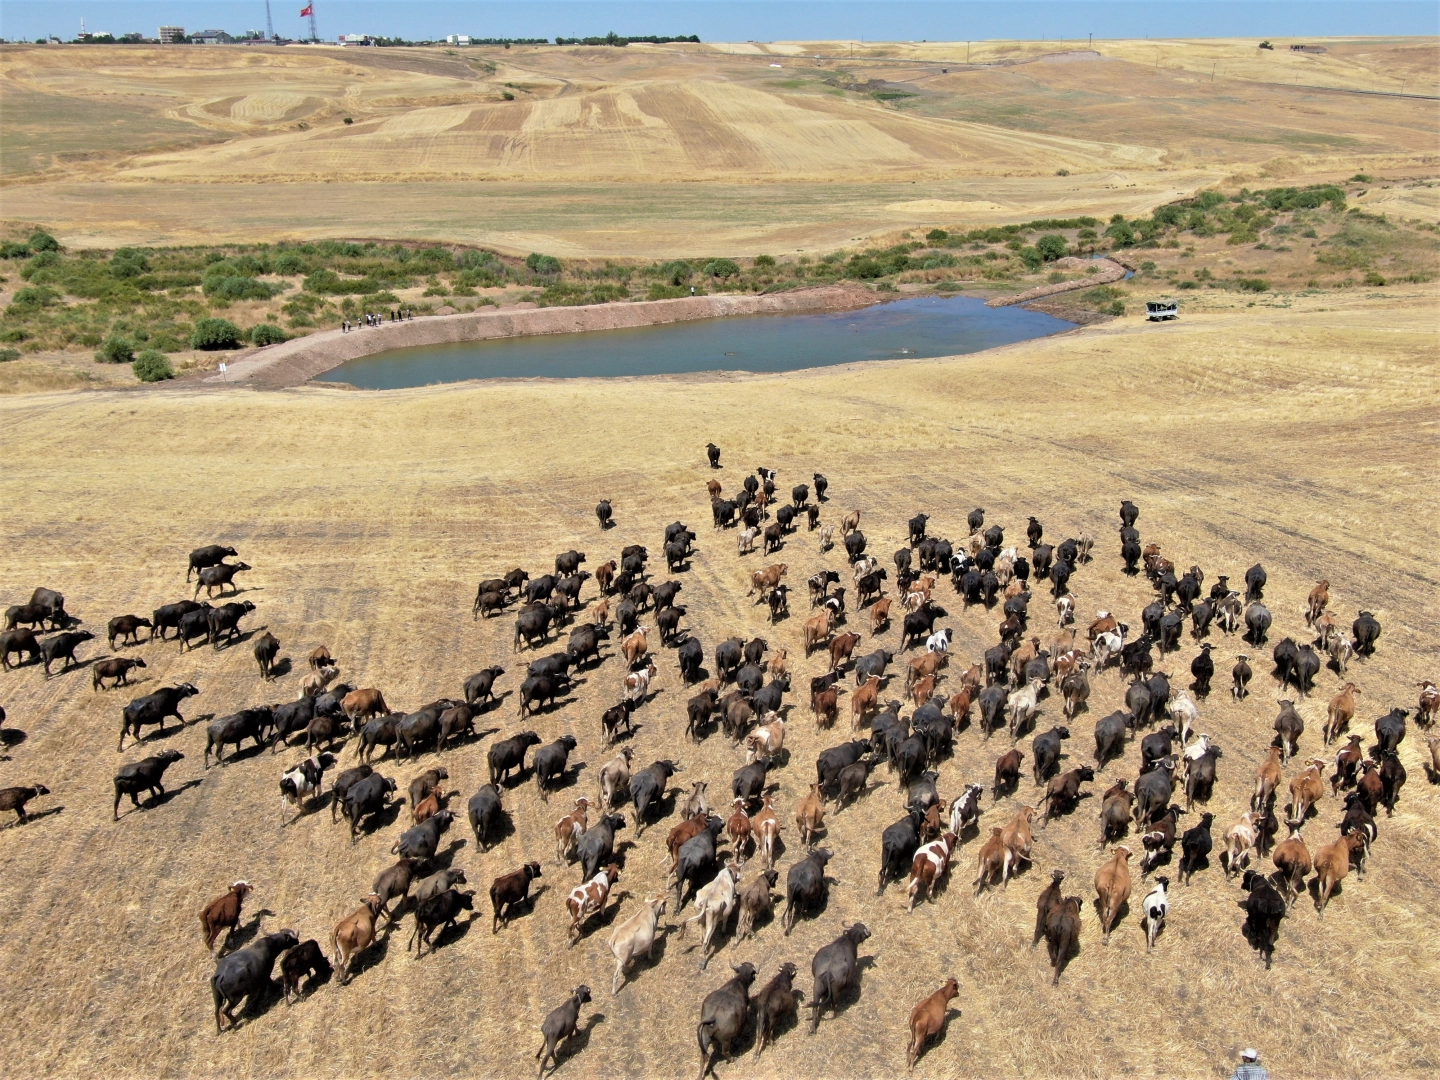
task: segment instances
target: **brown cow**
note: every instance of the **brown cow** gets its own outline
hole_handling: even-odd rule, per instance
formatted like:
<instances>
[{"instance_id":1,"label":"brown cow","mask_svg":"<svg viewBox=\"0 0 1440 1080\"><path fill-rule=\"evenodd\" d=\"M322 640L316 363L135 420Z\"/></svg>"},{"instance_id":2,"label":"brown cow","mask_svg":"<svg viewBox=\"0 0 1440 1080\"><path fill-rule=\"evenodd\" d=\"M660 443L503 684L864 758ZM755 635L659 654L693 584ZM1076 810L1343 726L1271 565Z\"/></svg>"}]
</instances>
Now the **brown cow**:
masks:
<instances>
[{"instance_id":1,"label":"brown cow","mask_svg":"<svg viewBox=\"0 0 1440 1080\"><path fill-rule=\"evenodd\" d=\"M928 702L935 692L936 679L935 675L927 675L915 683L911 689L911 694L913 703L917 709Z\"/></svg>"},{"instance_id":2,"label":"brown cow","mask_svg":"<svg viewBox=\"0 0 1440 1080\"><path fill-rule=\"evenodd\" d=\"M215 941L222 929L226 931L226 941L238 926L243 900L252 891L252 887L243 880L232 884L226 893L208 903L200 914L206 950L213 951Z\"/></svg>"},{"instance_id":3,"label":"brown cow","mask_svg":"<svg viewBox=\"0 0 1440 1080\"><path fill-rule=\"evenodd\" d=\"M907 672L906 687L907 692L916 682L928 677L935 677L940 670L948 666L949 658L948 650L943 652L928 652L910 661Z\"/></svg>"},{"instance_id":4,"label":"brown cow","mask_svg":"<svg viewBox=\"0 0 1440 1080\"><path fill-rule=\"evenodd\" d=\"M1111 858L1095 874L1095 887L1098 895L1103 944L1108 945L1110 934L1122 908L1128 899L1131 891L1131 877L1128 867L1131 851L1123 845L1119 845L1114 850Z\"/></svg>"},{"instance_id":5,"label":"brown cow","mask_svg":"<svg viewBox=\"0 0 1440 1080\"><path fill-rule=\"evenodd\" d=\"M802 842L808 847L812 844L814 836L823 828L824 812L824 803L819 783L810 784L810 791L799 803L796 810L796 820Z\"/></svg>"},{"instance_id":6,"label":"brown cow","mask_svg":"<svg viewBox=\"0 0 1440 1080\"><path fill-rule=\"evenodd\" d=\"M380 690L372 688L365 688L352 691L341 700L341 709L353 727L357 721L389 713L390 709L386 703Z\"/></svg>"},{"instance_id":7,"label":"brown cow","mask_svg":"<svg viewBox=\"0 0 1440 1080\"><path fill-rule=\"evenodd\" d=\"M870 615L870 632L874 635L889 627L890 620L891 598L880 598L871 606Z\"/></svg>"},{"instance_id":8,"label":"brown cow","mask_svg":"<svg viewBox=\"0 0 1440 1080\"><path fill-rule=\"evenodd\" d=\"M637 628L634 632L621 641L621 650L626 660L627 666L633 667L637 661L648 653L647 627L642 626Z\"/></svg>"},{"instance_id":9,"label":"brown cow","mask_svg":"<svg viewBox=\"0 0 1440 1080\"><path fill-rule=\"evenodd\" d=\"M773 867L776 849L780 832L782 827L774 809L774 795L764 795L762 809L751 818L752 831L759 836L760 851L767 870Z\"/></svg>"},{"instance_id":10,"label":"brown cow","mask_svg":"<svg viewBox=\"0 0 1440 1080\"><path fill-rule=\"evenodd\" d=\"M1291 823L1303 823L1311 808L1315 806L1323 796L1323 788L1322 773L1325 763L1322 759L1311 759L1306 762L1306 769L1290 782L1291 800L1289 810Z\"/></svg>"},{"instance_id":11,"label":"brown cow","mask_svg":"<svg viewBox=\"0 0 1440 1080\"><path fill-rule=\"evenodd\" d=\"M1335 773L1331 776L1332 795L1337 795L1342 787L1347 788L1355 785L1359 767L1365 759L1362 747L1362 736L1353 734L1348 737L1348 743L1338 751L1335 760Z\"/></svg>"},{"instance_id":12,"label":"brown cow","mask_svg":"<svg viewBox=\"0 0 1440 1080\"><path fill-rule=\"evenodd\" d=\"M420 824L437 814L440 810L444 809L449 797L437 787L416 804L412 811L414 824Z\"/></svg>"},{"instance_id":13,"label":"brown cow","mask_svg":"<svg viewBox=\"0 0 1440 1080\"><path fill-rule=\"evenodd\" d=\"M670 855L670 871L674 870L678 862L678 854L681 847L689 840L707 830L708 814L704 810L694 814L671 829L667 836L666 845Z\"/></svg>"},{"instance_id":14,"label":"brown cow","mask_svg":"<svg viewBox=\"0 0 1440 1080\"><path fill-rule=\"evenodd\" d=\"M844 665L851 657L854 649L861 639L860 633L848 632L830 639L829 648L831 661L829 670L833 672Z\"/></svg>"},{"instance_id":15,"label":"brown cow","mask_svg":"<svg viewBox=\"0 0 1440 1080\"><path fill-rule=\"evenodd\" d=\"M815 647L827 640L834 625L834 610L827 606L822 612L809 618L804 622L802 631L805 655L808 659Z\"/></svg>"},{"instance_id":16,"label":"brown cow","mask_svg":"<svg viewBox=\"0 0 1440 1080\"><path fill-rule=\"evenodd\" d=\"M1271 802L1283 776L1281 768L1281 748L1273 745L1269 750L1267 757L1257 770L1255 787L1251 801L1251 810L1262 810Z\"/></svg>"},{"instance_id":17,"label":"brown cow","mask_svg":"<svg viewBox=\"0 0 1440 1080\"><path fill-rule=\"evenodd\" d=\"M1115 631L1118 627L1118 621L1109 611L1099 611L1096 618L1090 625L1087 631L1087 637L1092 646L1100 634Z\"/></svg>"},{"instance_id":18,"label":"brown cow","mask_svg":"<svg viewBox=\"0 0 1440 1080\"><path fill-rule=\"evenodd\" d=\"M1440 689L1433 680L1426 679L1416 684L1421 690L1416 715L1416 723L1423 727L1428 727L1434 723L1437 713L1440 713Z\"/></svg>"},{"instance_id":19,"label":"brown cow","mask_svg":"<svg viewBox=\"0 0 1440 1080\"><path fill-rule=\"evenodd\" d=\"M944 1027L949 1002L958 995L958 981L952 976L939 989L916 1005L909 1018L910 1040L907 1047L907 1067L913 1069L927 1040L941 1031Z\"/></svg>"},{"instance_id":20,"label":"brown cow","mask_svg":"<svg viewBox=\"0 0 1440 1080\"><path fill-rule=\"evenodd\" d=\"M745 799L738 798L733 801L732 813L726 822L725 831L735 855L735 864L738 868L744 864L746 851L753 843L751 818L745 812Z\"/></svg>"},{"instance_id":21,"label":"brown cow","mask_svg":"<svg viewBox=\"0 0 1440 1080\"><path fill-rule=\"evenodd\" d=\"M1355 684L1347 681L1329 703L1327 714L1327 721L1323 731L1324 745L1328 745L1346 731L1356 711L1355 695L1362 693Z\"/></svg>"},{"instance_id":22,"label":"brown cow","mask_svg":"<svg viewBox=\"0 0 1440 1080\"><path fill-rule=\"evenodd\" d=\"M1025 805L1018 810L1015 816L1002 832L1002 839L1006 849L1003 864L1002 887L1007 886L1009 878L1015 875L1021 862L1029 862L1033 843L1031 824L1035 811L1034 807Z\"/></svg>"},{"instance_id":23,"label":"brown cow","mask_svg":"<svg viewBox=\"0 0 1440 1080\"><path fill-rule=\"evenodd\" d=\"M878 706L878 698L880 682L879 676L871 675L863 686L856 689L852 695L851 709L852 713L852 727L858 729L862 727L870 711Z\"/></svg>"},{"instance_id":24,"label":"brown cow","mask_svg":"<svg viewBox=\"0 0 1440 1080\"><path fill-rule=\"evenodd\" d=\"M860 511L856 510L851 512L843 517L841 523L842 536L858 530L860 519Z\"/></svg>"},{"instance_id":25,"label":"brown cow","mask_svg":"<svg viewBox=\"0 0 1440 1080\"><path fill-rule=\"evenodd\" d=\"M321 645L312 650L308 657L308 665L313 670L318 670L323 667L335 666L335 662L330 652L326 646Z\"/></svg>"},{"instance_id":26,"label":"brown cow","mask_svg":"<svg viewBox=\"0 0 1440 1080\"><path fill-rule=\"evenodd\" d=\"M964 720L968 719L969 714L972 704L972 690L968 686L962 688L959 692L950 697L948 704L954 726L958 728Z\"/></svg>"},{"instance_id":27,"label":"brown cow","mask_svg":"<svg viewBox=\"0 0 1440 1080\"><path fill-rule=\"evenodd\" d=\"M1287 910L1292 907L1299 893L1304 887L1304 881L1313 869L1312 857L1303 839L1300 826L1292 824L1290 837L1278 845L1272 854L1272 861L1281 874L1287 903Z\"/></svg>"},{"instance_id":28,"label":"brown cow","mask_svg":"<svg viewBox=\"0 0 1440 1080\"><path fill-rule=\"evenodd\" d=\"M333 954L336 959L340 985L345 985L351 980L350 965L355 956L373 944L376 937L375 926L381 907L381 898L373 893L362 899L362 907L336 924L332 933Z\"/></svg>"},{"instance_id":29,"label":"brown cow","mask_svg":"<svg viewBox=\"0 0 1440 1080\"><path fill-rule=\"evenodd\" d=\"M1329 580L1321 579L1309 593L1306 620L1306 625L1313 625L1322 614L1329 601Z\"/></svg>"},{"instance_id":30,"label":"brown cow","mask_svg":"<svg viewBox=\"0 0 1440 1080\"><path fill-rule=\"evenodd\" d=\"M976 897L991 883L997 873L1001 873L1005 867L1007 853L1000 826L992 827L992 834L980 850L977 857L977 877L973 883Z\"/></svg>"},{"instance_id":31,"label":"brown cow","mask_svg":"<svg viewBox=\"0 0 1440 1080\"><path fill-rule=\"evenodd\" d=\"M1314 860L1318 888L1317 911L1322 917L1332 893L1356 862L1356 853L1363 851L1365 840L1359 830L1344 835L1334 843L1321 847Z\"/></svg>"},{"instance_id":32,"label":"brown cow","mask_svg":"<svg viewBox=\"0 0 1440 1080\"><path fill-rule=\"evenodd\" d=\"M753 573L751 577L751 587L746 596L754 595L758 592L762 602L767 593L777 585L786 574L788 568L787 564L780 563L768 566Z\"/></svg>"},{"instance_id":33,"label":"brown cow","mask_svg":"<svg viewBox=\"0 0 1440 1080\"><path fill-rule=\"evenodd\" d=\"M827 729L833 726L838 716L838 702L839 688L833 686L812 696L812 713L817 717L817 727Z\"/></svg>"},{"instance_id":34,"label":"brown cow","mask_svg":"<svg viewBox=\"0 0 1440 1080\"><path fill-rule=\"evenodd\" d=\"M572 917L567 936L571 947L579 939L585 922L594 914L602 914L614 884L618 882L620 876L618 864L612 862L602 869L589 881L572 889L566 900L566 907Z\"/></svg>"}]
</instances>

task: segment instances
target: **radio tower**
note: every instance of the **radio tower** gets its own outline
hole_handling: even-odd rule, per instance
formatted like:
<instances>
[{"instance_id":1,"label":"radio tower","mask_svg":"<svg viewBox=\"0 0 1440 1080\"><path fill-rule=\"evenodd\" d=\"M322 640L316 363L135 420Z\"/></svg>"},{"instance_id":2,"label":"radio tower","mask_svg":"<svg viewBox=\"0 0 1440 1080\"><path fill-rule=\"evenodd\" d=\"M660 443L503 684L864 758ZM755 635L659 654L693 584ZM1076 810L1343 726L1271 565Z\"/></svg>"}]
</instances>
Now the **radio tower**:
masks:
<instances>
[{"instance_id":1,"label":"radio tower","mask_svg":"<svg viewBox=\"0 0 1440 1080\"><path fill-rule=\"evenodd\" d=\"M273 42L275 38L273 30L273 23L271 13L270 0L266 0L267 24L267 41Z\"/></svg>"},{"instance_id":2,"label":"radio tower","mask_svg":"<svg viewBox=\"0 0 1440 1080\"><path fill-rule=\"evenodd\" d=\"M315 0L309 0L307 7L310 25L312 43L319 41L316 24L315 7Z\"/></svg>"}]
</instances>

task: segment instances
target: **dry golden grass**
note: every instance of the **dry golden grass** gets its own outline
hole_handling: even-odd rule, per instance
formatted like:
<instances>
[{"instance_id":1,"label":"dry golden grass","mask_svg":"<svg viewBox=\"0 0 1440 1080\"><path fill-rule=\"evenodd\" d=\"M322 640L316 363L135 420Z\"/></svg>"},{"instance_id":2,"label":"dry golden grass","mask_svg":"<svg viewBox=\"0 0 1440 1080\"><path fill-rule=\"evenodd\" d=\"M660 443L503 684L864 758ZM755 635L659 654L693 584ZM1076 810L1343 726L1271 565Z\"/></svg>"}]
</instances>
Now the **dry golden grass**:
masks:
<instances>
[{"instance_id":1,"label":"dry golden grass","mask_svg":"<svg viewBox=\"0 0 1440 1080\"><path fill-rule=\"evenodd\" d=\"M1276 637L1303 633L1302 601L1315 577L1328 576L1337 615L1370 607L1385 625L1377 656L1350 669L1364 694L1357 731L1392 704L1413 705L1415 679L1435 675L1434 578L1424 557L1435 535L1435 290L1427 287L1385 297L1300 297L1290 310L1214 312L1155 327L1132 318L963 360L870 365L778 376L480 385L368 394L314 388L274 394L165 389L0 400L6 602L41 584L60 588L87 627L182 596L184 553L199 542L232 542L255 568L242 586L293 662L325 642L347 678L406 708L458 690L464 675L496 661L510 668L500 688L515 691L526 656L510 657L511 618L469 619L475 579L522 564L537 573L573 544L596 565L632 541L657 549L661 527L678 517L697 526L700 552L680 594L707 652L728 634L761 634L790 649L800 688L822 665L798 658L799 617L772 629L748 600L733 535L709 530L703 484L714 475L734 489L750 466L777 467L782 491L819 468L832 480L825 521L858 507L873 551L886 562L917 509L933 513L932 531L956 537L976 504L1017 539L1030 512L1057 538L1087 529L1099 537L1095 560L1071 582L1081 615L1112 606L1134 625L1151 589L1118 573L1115 507L1126 496L1141 504L1140 530L1178 563L1236 576L1257 559L1268 568ZM527 782L508 797L517 832L489 854L477 854L463 824L449 837L481 898L493 875L533 858L546 864L536 910L493 938L483 917L422 962L405 956L408 920L349 987L327 986L293 1009L277 1003L232 1034L214 1036L196 911L237 876L257 885L248 915L322 939L368 888L402 823L387 824L352 846L324 809L280 831L275 780L303 751L249 756L203 773L199 727L114 753L121 692L92 693L84 669L47 680L34 668L0 675L10 721L0 784L42 781L54 791L31 810L64 809L0 834L0 901L10 921L0 947L0 1048L15 1075L526 1073L542 1015L581 980L597 990L587 1048L563 1066L565 1076L695 1075L695 1012L732 961L801 965L850 918L873 929L860 996L813 1038L792 1029L762 1059L720 1066L719 1076L886 1076L900 1071L909 1006L955 973L963 1015L923 1060L923 1074L1034 1076L1226 1076L1241 1046L1258 1045L1275 1075L1306 1077L1433 1075L1440 1045L1432 1004L1440 984L1432 928L1439 803L1413 727L1400 752L1410 776L1394 819L1384 819L1365 881L1348 879L1322 922L1303 899L1285 925L1270 973L1240 937L1239 894L1214 865L1173 894L1170 927L1149 957L1132 911L1108 948L1100 945L1088 884L1098 863L1094 798L1037 835L1034 866L1005 892L970 898L976 843L962 847L947 890L906 917L900 885L873 896L879 832L901 809L892 785L829 820L835 884L826 910L784 938L774 923L696 976L697 955L674 936L613 1000L604 927L567 951L561 900L579 874L554 864L551 826L610 756L598 743L598 713L618 696L619 666L608 659L563 707L533 718L540 735L577 734L580 783L542 805ZM260 684L247 647L179 655L174 644L140 646L149 666L135 694L188 677L203 689L187 716L292 698L299 673ZM1251 700L1236 707L1221 688L1202 708L1202 725L1225 750L1214 800L1218 835L1243 811L1275 710L1276 687L1259 662ZM637 758L676 756L718 796L743 758L718 734L692 749L681 736L685 698L669 650L662 650L656 697L638 714ZM1057 865L1087 902L1081 951L1057 990L1030 939L1035 895ZM114 767L164 746L183 749L166 805L109 821ZM817 752L845 735L814 730L800 691L778 782L785 833ZM989 777L1004 739L984 745L970 728L940 772L943 794ZM639 897L660 887L659 855L670 818L628 850L622 886ZM1109 673L1072 726L1071 762L1089 760L1091 724L1121 702L1123 681ZM960 610L942 585L959 656L969 661L994 640L994 614ZM843 563L800 531L781 554L800 593L809 572ZM460 805L483 781L485 740L444 755ZM1327 670L1307 703L1303 754L1319 751L1319 723L1337 678ZM1027 776L1017 797L986 805L985 827L1035 796ZM1325 843L1339 805L1327 795L1306 837ZM590 509L600 496L615 499L617 528L601 536ZM481 725L518 730L512 694ZM707 438L726 448L723 473L702 467ZM404 782L437 758L381 766ZM1242 645L1215 634L1222 673ZM1137 747L1101 776L1134 775ZM1034 626L1048 637L1048 604L1037 594ZM1190 642L1164 669L1184 673L1195 648ZM1046 702L1038 727L1058 722L1058 703Z\"/></svg>"},{"instance_id":2,"label":"dry golden grass","mask_svg":"<svg viewBox=\"0 0 1440 1080\"><path fill-rule=\"evenodd\" d=\"M739 254L836 244L852 237L959 218L972 225L1063 213L1134 214L1219 181L1348 175L1356 170L1432 170L1436 148L1434 103L1383 94L1433 93L1437 44L1429 38L1327 43L1325 55L1259 51L1253 42L1108 42L1083 55L1057 43L988 43L963 65L963 43L868 47L849 59L845 43L757 46L475 49L462 54L433 49L54 49L18 46L0 50L0 93L17 134L7 167L25 181L7 191L7 215L47 222L72 245L355 235L468 239L519 251L541 249L577 256L664 255L706 248ZM94 147L76 148L77 123L97 131ZM1382 96L1307 89L1307 85L1380 92ZM65 102L66 124L46 124Z\"/></svg>"}]
</instances>

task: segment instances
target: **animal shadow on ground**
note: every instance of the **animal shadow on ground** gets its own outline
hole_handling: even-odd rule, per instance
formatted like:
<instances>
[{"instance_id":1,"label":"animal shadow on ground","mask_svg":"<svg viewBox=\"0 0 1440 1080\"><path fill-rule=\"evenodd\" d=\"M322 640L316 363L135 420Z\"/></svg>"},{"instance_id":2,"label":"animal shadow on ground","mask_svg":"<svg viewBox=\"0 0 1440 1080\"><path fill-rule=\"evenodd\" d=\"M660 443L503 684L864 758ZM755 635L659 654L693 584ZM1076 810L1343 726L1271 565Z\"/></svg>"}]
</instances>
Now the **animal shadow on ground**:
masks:
<instances>
[{"instance_id":1,"label":"animal shadow on ground","mask_svg":"<svg viewBox=\"0 0 1440 1080\"><path fill-rule=\"evenodd\" d=\"M401 797L394 800L381 810L375 813L367 815L357 831L361 835L368 836L381 829L387 828L395 823L399 816L401 810L408 806L405 798Z\"/></svg>"},{"instance_id":2,"label":"animal shadow on ground","mask_svg":"<svg viewBox=\"0 0 1440 1080\"><path fill-rule=\"evenodd\" d=\"M477 918L472 911L471 917L464 921L458 921L453 925L444 927L432 935L427 953L462 939L469 933ZM417 937L415 942L417 949L416 959L421 959L417 952L420 945Z\"/></svg>"},{"instance_id":3,"label":"animal shadow on ground","mask_svg":"<svg viewBox=\"0 0 1440 1080\"><path fill-rule=\"evenodd\" d=\"M27 819L24 823L16 819L12 819L0 827L9 828L32 824L41 819L61 813L66 808L62 805L47 808L40 811L27 811ZM0 761L9 759L0 757Z\"/></svg>"},{"instance_id":4,"label":"animal shadow on ground","mask_svg":"<svg viewBox=\"0 0 1440 1080\"><path fill-rule=\"evenodd\" d=\"M251 943L259 934L263 917L274 917L275 913L267 908L263 908L253 913L250 919L230 932L217 953L217 957L227 955Z\"/></svg>"},{"instance_id":5,"label":"animal shadow on ground","mask_svg":"<svg viewBox=\"0 0 1440 1080\"><path fill-rule=\"evenodd\" d=\"M353 957L349 971L351 979L383 963L388 953L393 932L391 924L387 924L372 945Z\"/></svg>"},{"instance_id":6,"label":"animal shadow on ground","mask_svg":"<svg viewBox=\"0 0 1440 1080\"><path fill-rule=\"evenodd\" d=\"M460 838L453 839L444 850L438 851L425 864L426 876L451 867L455 857L467 844L467 840Z\"/></svg>"},{"instance_id":7,"label":"animal shadow on ground","mask_svg":"<svg viewBox=\"0 0 1440 1080\"><path fill-rule=\"evenodd\" d=\"M559 777L553 778L547 786L547 794L552 796L558 793L577 786L579 782L580 773L586 768L587 763L582 761L571 764Z\"/></svg>"},{"instance_id":8,"label":"animal shadow on ground","mask_svg":"<svg viewBox=\"0 0 1440 1080\"><path fill-rule=\"evenodd\" d=\"M282 657L272 665L271 672L271 678L275 679L284 677L288 675L293 671L290 657Z\"/></svg>"},{"instance_id":9,"label":"animal shadow on ground","mask_svg":"<svg viewBox=\"0 0 1440 1080\"><path fill-rule=\"evenodd\" d=\"M184 792L203 783L203 778L197 777L175 787L166 789L162 795L141 799L138 807L131 807L120 815L122 819L139 810L150 810L155 809L166 804ZM128 801L127 795L122 801Z\"/></svg>"},{"instance_id":10,"label":"animal shadow on ground","mask_svg":"<svg viewBox=\"0 0 1440 1080\"><path fill-rule=\"evenodd\" d=\"M28 738L28 733L22 729L10 728L0 728L0 748L8 749L20 745ZM8 755L0 760L9 760Z\"/></svg>"}]
</instances>

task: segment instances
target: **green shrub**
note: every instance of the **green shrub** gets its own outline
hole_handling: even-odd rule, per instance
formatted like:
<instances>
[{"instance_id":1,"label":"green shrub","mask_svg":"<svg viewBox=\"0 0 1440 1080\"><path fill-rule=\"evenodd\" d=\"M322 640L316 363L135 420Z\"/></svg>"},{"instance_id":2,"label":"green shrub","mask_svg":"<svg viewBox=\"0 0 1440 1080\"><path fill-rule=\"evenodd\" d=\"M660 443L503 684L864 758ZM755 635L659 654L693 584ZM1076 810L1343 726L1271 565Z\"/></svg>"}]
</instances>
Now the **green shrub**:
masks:
<instances>
[{"instance_id":1,"label":"green shrub","mask_svg":"<svg viewBox=\"0 0 1440 1080\"><path fill-rule=\"evenodd\" d=\"M740 275L741 269L737 263L727 258L711 259L704 265L703 272L711 277L728 278Z\"/></svg>"},{"instance_id":2,"label":"green shrub","mask_svg":"<svg viewBox=\"0 0 1440 1080\"><path fill-rule=\"evenodd\" d=\"M9 362L18 359L21 355L20 351L12 348L4 348L0 350L0 362Z\"/></svg>"},{"instance_id":3,"label":"green shrub","mask_svg":"<svg viewBox=\"0 0 1440 1080\"><path fill-rule=\"evenodd\" d=\"M264 346L281 343L289 339L280 327L269 323L262 323L251 328L249 332L250 339L255 345Z\"/></svg>"},{"instance_id":4,"label":"green shrub","mask_svg":"<svg viewBox=\"0 0 1440 1080\"><path fill-rule=\"evenodd\" d=\"M127 338L113 333L101 345L94 358L96 362L116 364L129 363L135 359L135 351L133 342Z\"/></svg>"},{"instance_id":5,"label":"green shrub","mask_svg":"<svg viewBox=\"0 0 1440 1080\"><path fill-rule=\"evenodd\" d=\"M582 285L564 282L555 282L544 289L537 302L541 307L556 306L574 306L588 303L587 289Z\"/></svg>"},{"instance_id":6,"label":"green shrub","mask_svg":"<svg viewBox=\"0 0 1440 1080\"><path fill-rule=\"evenodd\" d=\"M241 332L235 324L225 319L212 317L197 320L191 335L191 348L203 350L237 349L241 343Z\"/></svg>"},{"instance_id":7,"label":"green shrub","mask_svg":"<svg viewBox=\"0 0 1440 1080\"><path fill-rule=\"evenodd\" d=\"M1035 246L1044 261L1050 262L1063 257L1068 253L1068 247L1064 237L1057 234L1047 234L1037 240Z\"/></svg>"},{"instance_id":8,"label":"green shrub","mask_svg":"<svg viewBox=\"0 0 1440 1080\"><path fill-rule=\"evenodd\" d=\"M1114 240L1116 247L1125 247L1132 246L1138 241L1135 232L1131 226L1121 218L1118 222L1112 219L1112 223L1105 231L1104 235Z\"/></svg>"},{"instance_id":9,"label":"green shrub","mask_svg":"<svg viewBox=\"0 0 1440 1080\"><path fill-rule=\"evenodd\" d=\"M38 271L59 265L61 261L59 255L53 252L39 252L29 259L21 269L21 277L29 281Z\"/></svg>"},{"instance_id":10,"label":"green shrub","mask_svg":"<svg viewBox=\"0 0 1440 1080\"><path fill-rule=\"evenodd\" d=\"M555 257L532 252L526 259L526 267L533 273L540 275L555 275L562 272L562 266L559 260Z\"/></svg>"},{"instance_id":11,"label":"green shrub","mask_svg":"<svg viewBox=\"0 0 1440 1080\"><path fill-rule=\"evenodd\" d=\"M119 279L131 279L139 277L148 272L151 268L148 260L142 252L129 248L117 249L112 256L109 266L109 272L112 277Z\"/></svg>"},{"instance_id":12,"label":"green shrub","mask_svg":"<svg viewBox=\"0 0 1440 1080\"><path fill-rule=\"evenodd\" d=\"M1385 286L1387 283L1387 279L1375 271L1368 272L1364 279L1365 284L1375 286Z\"/></svg>"},{"instance_id":13,"label":"green shrub","mask_svg":"<svg viewBox=\"0 0 1440 1080\"><path fill-rule=\"evenodd\" d=\"M622 284L601 283L594 286L591 290L591 302L598 303L608 303L628 298L630 294L627 288Z\"/></svg>"},{"instance_id":14,"label":"green shrub","mask_svg":"<svg viewBox=\"0 0 1440 1080\"><path fill-rule=\"evenodd\" d=\"M37 230L31 234L28 240L29 247L36 252L57 252L61 249L58 241L51 235L42 230Z\"/></svg>"},{"instance_id":15,"label":"green shrub","mask_svg":"<svg viewBox=\"0 0 1440 1080\"><path fill-rule=\"evenodd\" d=\"M1056 175L1062 177L1070 176L1069 169L1062 168L1057 170Z\"/></svg>"},{"instance_id":16,"label":"green shrub","mask_svg":"<svg viewBox=\"0 0 1440 1080\"><path fill-rule=\"evenodd\" d=\"M1117 300L1112 303L1108 309L1108 314L1118 317L1124 315L1126 309L1123 301Z\"/></svg>"},{"instance_id":17,"label":"green shrub","mask_svg":"<svg viewBox=\"0 0 1440 1080\"><path fill-rule=\"evenodd\" d=\"M1198 289L1200 285L1196 282L1191 280L1186 280L1179 283L1178 288L1182 290L1191 290Z\"/></svg>"},{"instance_id":18,"label":"green shrub","mask_svg":"<svg viewBox=\"0 0 1440 1080\"><path fill-rule=\"evenodd\" d=\"M306 273L309 268L303 257L293 252L285 252L276 257L272 264L273 272L280 275L292 276Z\"/></svg>"},{"instance_id":19,"label":"green shrub","mask_svg":"<svg viewBox=\"0 0 1440 1080\"><path fill-rule=\"evenodd\" d=\"M1022 246L1017 253L1028 269L1033 270L1038 269L1045 259L1037 247L1029 246Z\"/></svg>"},{"instance_id":20,"label":"green shrub","mask_svg":"<svg viewBox=\"0 0 1440 1080\"><path fill-rule=\"evenodd\" d=\"M1093 241L1098 238L1095 230L1091 228L1081 228L1077 234L1077 239L1081 241Z\"/></svg>"},{"instance_id":21,"label":"green shrub","mask_svg":"<svg viewBox=\"0 0 1440 1080\"><path fill-rule=\"evenodd\" d=\"M935 228L926 233L926 239L931 242L942 241L949 238L949 234L946 230Z\"/></svg>"},{"instance_id":22,"label":"green shrub","mask_svg":"<svg viewBox=\"0 0 1440 1080\"><path fill-rule=\"evenodd\" d=\"M19 289L12 298L9 310L14 310L18 313L25 313L53 305L60 298L60 294L55 290L46 286L42 285Z\"/></svg>"},{"instance_id":23,"label":"green shrub","mask_svg":"<svg viewBox=\"0 0 1440 1080\"><path fill-rule=\"evenodd\" d=\"M145 349L132 362L132 371L141 382L156 382L174 378L174 370L167 357L157 349Z\"/></svg>"},{"instance_id":24,"label":"green shrub","mask_svg":"<svg viewBox=\"0 0 1440 1080\"><path fill-rule=\"evenodd\" d=\"M664 264L659 267L657 276L664 282L672 286L679 286L685 284L693 274L693 267L687 262L683 260L674 260Z\"/></svg>"},{"instance_id":25,"label":"green shrub","mask_svg":"<svg viewBox=\"0 0 1440 1080\"><path fill-rule=\"evenodd\" d=\"M649 287L648 300L660 300L684 297L692 295L689 287L681 285L668 285L656 282Z\"/></svg>"},{"instance_id":26,"label":"green shrub","mask_svg":"<svg viewBox=\"0 0 1440 1080\"><path fill-rule=\"evenodd\" d=\"M31 254L31 250L28 245L11 242L4 242L0 247L0 258L14 259L21 258L28 258Z\"/></svg>"},{"instance_id":27,"label":"green shrub","mask_svg":"<svg viewBox=\"0 0 1440 1080\"><path fill-rule=\"evenodd\" d=\"M229 302L252 299L264 300L271 298L283 290L282 286L270 284L249 276L237 275L213 275L207 274L202 283L202 292L213 300Z\"/></svg>"},{"instance_id":28,"label":"green shrub","mask_svg":"<svg viewBox=\"0 0 1440 1080\"><path fill-rule=\"evenodd\" d=\"M1238 288L1243 291L1259 293L1268 291L1270 287L1269 283L1263 279L1257 278L1238 278L1235 283Z\"/></svg>"}]
</instances>

